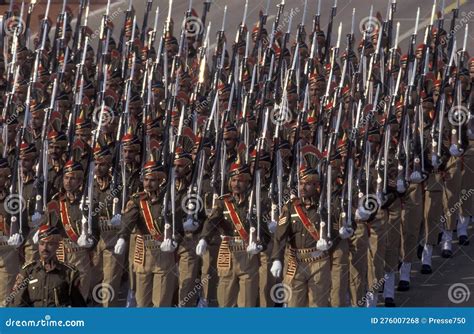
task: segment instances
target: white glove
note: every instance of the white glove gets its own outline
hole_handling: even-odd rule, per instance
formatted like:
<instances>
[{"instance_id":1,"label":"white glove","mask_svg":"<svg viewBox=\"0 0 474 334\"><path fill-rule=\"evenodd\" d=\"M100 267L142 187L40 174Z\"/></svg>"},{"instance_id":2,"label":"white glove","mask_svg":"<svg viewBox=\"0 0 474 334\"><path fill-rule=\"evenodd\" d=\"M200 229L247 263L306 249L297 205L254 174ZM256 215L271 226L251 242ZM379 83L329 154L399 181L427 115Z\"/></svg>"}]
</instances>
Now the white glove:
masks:
<instances>
[{"instance_id":1,"label":"white glove","mask_svg":"<svg viewBox=\"0 0 474 334\"><path fill-rule=\"evenodd\" d=\"M113 216L109 223L109 225L114 226L116 227L121 225L121 216L122 218L121 214L117 214Z\"/></svg>"},{"instance_id":2,"label":"white glove","mask_svg":"<svg viewBox=\"0 0 474 334\"><path fill-rule=\"evenodd\" d=\"M361 205L356 209L355 216L357 220L363 221L367 221L370 217L371 213L366 210L365 207Z\"/></svg>"},{"instance_id":3,"label":"white glove","mask_svg":"<svg viewBox=\"0 0 474 334\"><path fill-rule=\"evenodd\" d=\"M277 226L277 222L273 220L271 220L269 224L268 222L268 228L270 232L270 233L274 234L276 230Z\"/></svg>"},{"instance_id":4,"label":"white glove","mask_svg":"<svg viewBox=\"0 0 474 334\"><path fill-rule=\"evenodd\" d=\"M164 252L174 252L177 247L176 241L175 243L172 239L165 239L162 243L160 247L161 251Z\"/></svg>"},{"instance_id":5,"label":"white glove","mask_svg":"<svg viewBox=\"0 0 474 334\"><path fill-rule=\"evenodd\" d=\"M124 239L123 238L119 238L116 243L114 247L114 253L119 255L123 254L125 250L125 246L126 244Z\"/></svg>"},{"instance_id":6,"label":"white glove","mask_svg":"<svg viewBox=\"0 0 474 334\"><path fill-rule=\"evenodd\" d=\"M332 242L324 239L319 239L316 246L318 250L322 251L326 251L329 250L332 244Z\"/></svg>"},{"instance_id":7,"label":"white glove","mask_svg":"<svg viewBox=\"0 0 474 334\"><path fill-rule=\"evenodd\" d=\"M431 157L432 166L435 168L438 168L440 166L440 162L437 155L435 154L434 153Z\"/></svg>"},{"instance_id":8,"label":"white glove","mask_svg":"<svg viewBox=\"0 0 474 334\"><path fill-rule=\"evenodd\" d=\"M273 260L272 266L270 270L273 276L276 278L280 277L282 272L282 265L281 261L277 260L275 260L274 262Z\"/></svg>"},{"instance_id":9,"label":"white glove","mask_svg":"<svg viewBox=\"0 0 474 334\"><path fill-rule=\"evenodd\" d=\"M247 249L246 249L249 254L254 255L258 254L262 249L262 247L261 245L257 245L255 242L251 242L247 247Z\"/></svg>"},{"instance_id":10,"label":"white glove","mask_svg":"<svg viewBox=\"0 0 474 334\"><path fill-rule=\"evenodd\" d=\"M16 248L17 248L22 244L23 240L23 236L18 233L14 233L16 234L11 235L8 241L8 245L12 246Z\"/></svg>"},{"instance_id":11,"label":"white glove","mask_svg":"<svg viewBox=\"0 0 474 334\"><path fill-rule=\"evenodd\" d=\"M32 220L32 225L35 227L39 226L41 222L42 217L41 213L37 212L36 212L32 215L31 222Z\"/></svg>"},{"instance_id":12,"label":"white glove","mask_svg":"<svg viewBox=\"0 0 474 334\"><path fill-rule=\"evenodd\" d=\"M459 146L455 144L451 144L453 145L450 145L449 151L451 155L452 156L457 157L461 156L464 151L460 148L457 147Z\"/></svg>"},{"instance_id":13,"label":"white glove","mask_svg":"<svg viewBox=\"0 0 474 334\"><path fill-rule=\"evenodd\" d=\"M196 231L199 227L199 222L198 222L191 218L189 218L184 222L183 227L185 232L192 232Z\"/></svg>"},{"instance_id":14,"label":"white glove","mask_svg":"<svg viewBox=\"0 0 474 334\"><path fill-rule=\"evenodd\" d=\"M414 183L421 183L423 180L421 173L417 171L415 171L411 173L410 177L410 181Z\"/></svg>"},{"instance_id":15,"label":"white glove","mask_svg":"<svg viewBox=\"0 0 474 334\"><path fill-rule=\"evenodd\" d=\"M207 242L203 239L201 239L198 243L196 247L196 254L199 256L203 256L207 249Z\"/></svg>"},{"instance_id":16,"label":"white glove","mask_svg":"<svg viewBox=\"0 0 474 334\"><path fill-rule=\"evenodd\" d=\"M92 239L88 238L86 234L81 234L77 241L77 243L80 247L85 248L89 248L93 246L93 242Z\"/></svg>"},{"instance_id":17,"label":"white glove","mask_svg":"<svg viewBox=\"0 0 474 334\"><path fill-rule=\"evenodd\" d=\"M33 234L32 240L34 244L38 244L39 238L39 230L37 230L34 235Z\"/></svg>"},{"instance_id":18,"label":"white glove","mask_svg":"<svg viewBox=\"0 0 474 334\"><path fill-rule=\"evenodd\" d=\"M396 183L397 191L398 193L402 193L401 194L406 192L406 185L404 181L404 180L401 179L397 179Z\"/></svg>"},{"instance_id":19,"label":"white glove","mask_svg":"<svg viewBox=\"0 0 474 334\"><path fill-rule=\"evenodd\" d=\"M354 231L352 227L351 227L344 226L339 229L339 234L341 238L341 239L345 239L349 238L353 235Z\"/></svg>"}]
</instances>

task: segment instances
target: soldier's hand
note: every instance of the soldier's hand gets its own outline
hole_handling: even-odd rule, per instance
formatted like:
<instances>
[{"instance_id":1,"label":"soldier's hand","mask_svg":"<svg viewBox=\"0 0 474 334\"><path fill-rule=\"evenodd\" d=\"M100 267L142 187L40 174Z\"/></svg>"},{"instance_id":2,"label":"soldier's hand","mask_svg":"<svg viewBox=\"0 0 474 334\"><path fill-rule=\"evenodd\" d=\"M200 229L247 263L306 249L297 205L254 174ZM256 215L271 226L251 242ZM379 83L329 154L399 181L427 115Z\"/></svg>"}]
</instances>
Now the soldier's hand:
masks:
<instances>
[{"instance_id":1,"label":"soldier's hand","mask_svg":"<svg viewBox=\"0 0 474 334\"><path fill-rule=\"evenodd\" d=\"M251 242L247 247L247 252L252 255L256 255L257 254L261 251L262 247L261 245L257 245L255 242Z\"/></svg>"},{"instance_id":2,"label":"soldier's hand","mask_svg":"<svg viewBox=\"0 0 474 334\"><path fill-rule=\"evenodd\" d=\"M199 222L195 221L193 218L189 218L184 222L183 227L185 232L192 232L196 231L199 227Z\"/></svg>"},{"instance_id":3,"label":"soldier's hand","mask_svg":"<svg viewBox=\"0 0 474 334\"><path fill-rule=\"evenodd\" d=\"M275 278L279 278L281 276L282 270L282 265L281 261L277 260L274 260L272 266L270 270L272 274Z\"/></svg>"},{"instance_id":4,"label":"soldier's hand","mask_svg":"<svg viewBox=\"0 0 474 334\"><path fill-rule=\"evenodd\" d=\"M78 238L77 244L81 247L84 248L89 248L93 246L93 240L88 237L88 236L84 234L80 234L82 235Z\"/></svg>"},{"instance_id":5,"label":"soldier's hand","mask_svg":"<svg viewBox=\"0 0 474 334\"><path fill-rule=\"evenodd\" d=\"M175 242L171 239L165 239L162 243L160 247L161 251L166 252L173 252L176 250L177 246L176 242Z\"/></svg>"},{"instance_id":6,"label":"soldier's hand","mask_svg":"<svg viewBox=\"0 0 474 334\"><path fill-rule=\"evenodd\" d=\"M119 238L116 243L114 249L114 253L120 255L124 253L126 244L124 239L123 238Z\"/></svg>"},{"instance_id":7,"label":"soldier's hand","mask_svg":"<svg viewBox=\"0 0 474 334\"><path fill-rule=\"evenodd\" d=\"M121 214L118 214L114 215L110 221L110 225L113 226L120 226L121 224L121 216L122 218Z\"/></svg>"},{"instance_id":8,"label":"soldier's hand","mask_svg":"<svg viewBox=\"0 0 474 334\"><path fill-rule=\"evenodd\" d=\"M199 256L203 256L207 249L207 242L203 239L201 239L198 243L197 247L196 248L196 254Z\"/></svg>"},{"instance_id":9,"label":"soldier's hand","mask_svg":"<svg viewBox=\"0 0 474 334\"><path fill-rule=\"evenodd\" d=\"M38 212L35 212L32 216L32 224L35 226L39 226L42 218L42 214Z\"/></svg>"},{"instance_id":10,"label":"soldier's hand","mask_svg":"<svg viewBox=\"0 0 474 334\"><path fill-rule=\"evenodd\" d=\"M268 228L270 232L270 233L274 234L276 230L277 226L277 222L273 220L271 220L269 224L268 222Z\"/></svg>"},{"instance_id":11,"label":"soldier's hand","mask_svg":"<svg viewBox=\"0 0 474 334\"><path fill-rule=\"evenodd\" d=\"M451 155L452 156L457 157L461 156L464 151L455 144L451 144L453 145L450 145L449 151Z\"/></svg>"},{"instance_id":12,"label":"soldier's hand","mask_svg":"<svg viewBox=\"0 0 474 334\"><path fill-rule=\"evenodd\" d=\"M14 233L16 234L11 235L8 241L8 243L9 245L14 247L17 248L22 244L23 240L23 236L18 233Z\"/></svg>"}]
</instances>

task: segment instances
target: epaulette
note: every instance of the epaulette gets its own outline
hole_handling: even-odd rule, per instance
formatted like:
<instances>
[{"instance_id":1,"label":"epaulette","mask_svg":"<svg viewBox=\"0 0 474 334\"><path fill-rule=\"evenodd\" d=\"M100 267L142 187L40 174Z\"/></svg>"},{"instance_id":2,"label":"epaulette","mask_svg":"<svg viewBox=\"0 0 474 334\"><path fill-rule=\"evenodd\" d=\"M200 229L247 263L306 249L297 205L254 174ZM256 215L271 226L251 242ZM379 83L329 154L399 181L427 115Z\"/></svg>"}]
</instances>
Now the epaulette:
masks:
<instances>
[{"instance_id":1,"label":"epaulette","mask_svg":"<svg viewBox=\"0 0 474 334\"><path fill-rule=\"evenodd\" d=\"M35 260L32 261L27 263L22 266L22 270L24 270L30 267L32 267L37 264L37 261Z\"/></svg>"},{"instance_id":2,"label":"epaulette","mask_svg":"<svg viewBox=\"0 0 474 334\"><path fill-rule=\"evenodd\" d=\"M75 266L68 263L69 264L63 263L65 262L61 262L59 263L68 269L72 271L79 271Z\"/></svg>"},{"instance_id":3,"label":"epaulette","mask_svg":"<svg viewBox=\"0 0 474 334\"><path fill-rule=\"evenodd\" d=\"M132 196L133 199L144 199L146 196L146 192L136 192L138 193L134 193Z\"/></svg>"},{"instance_id":4,"label":"epaulette","mask_svg":"<svg viewBox=\"0 0 474 334\"><path fill-rule=\"evenodd\" d=\"M57 192L59 193L54 194L51 199L54 200L60 200L64 198L64 194L60 193L62 192Z\"/></svg>"},{"instance_id":5,"label":"epaulette","mask_svg":"<svg viewBox=\"0 0 474 334\"><path fill-rule=\"evenodd\" d=\"M225 194L221 196L220 196L216 199L222 200L226 198L227 198L231 197L231 193L226 193L228 194Z\"/></svg>"}]
</instances>

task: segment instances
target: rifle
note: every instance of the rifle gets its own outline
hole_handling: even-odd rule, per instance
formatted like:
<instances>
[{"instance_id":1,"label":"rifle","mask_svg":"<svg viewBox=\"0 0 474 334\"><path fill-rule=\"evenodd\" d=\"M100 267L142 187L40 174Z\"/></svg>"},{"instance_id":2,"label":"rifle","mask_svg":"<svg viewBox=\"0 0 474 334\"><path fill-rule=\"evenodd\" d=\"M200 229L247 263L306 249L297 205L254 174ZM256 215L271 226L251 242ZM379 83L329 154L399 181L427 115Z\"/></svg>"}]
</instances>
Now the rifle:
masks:
<instances>
[{"instance_id":1,"label":"rifle","mask_svg":"<svg viewBox=\"0 0 474 334\"><path fill-rule=\"evenodd\" d=\"M140 39L143 45L145 43L146 33L146 32L148 25L148 16L151 11L153 0L147 0L146 8L144 13L144 17L142 25L142 27Z\"/></svg>"},{"instance_id":2,"label":"rifle","mask_svg":"<svg viewBox=\"0 0 474 334\"><path fill-rule=\"evenodd\" d=\"M333 20L336 15L337 9L337 0L334 0L334 3L332 8L329 22L327 30L324 57L322 58L326 59L327 64L328 63L330 59L329 60L330 55L329 50L331 46L331 36L332 32Z\"/></svg>"}]
</instances>

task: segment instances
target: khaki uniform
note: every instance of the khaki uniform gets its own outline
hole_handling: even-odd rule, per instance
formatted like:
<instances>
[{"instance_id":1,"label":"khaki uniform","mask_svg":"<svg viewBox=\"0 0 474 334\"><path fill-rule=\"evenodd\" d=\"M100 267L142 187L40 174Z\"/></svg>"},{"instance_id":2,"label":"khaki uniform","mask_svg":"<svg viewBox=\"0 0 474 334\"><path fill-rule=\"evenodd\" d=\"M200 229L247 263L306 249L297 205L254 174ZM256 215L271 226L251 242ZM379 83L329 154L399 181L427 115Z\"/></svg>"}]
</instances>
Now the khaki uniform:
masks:
<instances>
[{"instance_id":1,"label":"khaki uniform","mask_svg":"<svg viewBox=\"0 0 474 334\"><path fill-rule=\"evenodd\" d=\"M460 200L462 204L461 207L461 215L470 217L468 216L474 217L474 201L472 197L474 194L474 140L469 140L469 146L462 158L461 177L462 177L461 186Z\"/></svg>"},{"instance_id":2,"label":"khaki uniform","mask_svg":"<svg viewBox=\"0 0 474 334\"><path fill-rule=\"evenodd\" d=\"M31 219L34 213L36 200L36 190L34 186L34 181L35 180L31 179L23 183L23 197L25 200L27 211L26 209L27 216L26 218L28 222L29 229L29 233L26 239L24 250L25 263L29 263L35 261L39 259L38 246L32 241L33 237L37 230L39 225L34 226Z\"/></svg>"},{"instance_id":3,"label":"khaki uniform","mask_svg":"<svg viewBox=\"0 0 474 334\"><path fill-rule=\"evenodd\" d=\"M127 205L122 220L123 225L119 233L119 237L128 240L133 230L136 228L135 244L133 258L133 270L136 278L135 295L138 307L172 307L174 294L178 283L178 275L176 257L176 252L162 252L160 248L165 231L165 218L163 212L163 202L162 198L154 202L150 201L146 193L142 192L133 195ZM182 240L182 217L177 215L175 218L176 240L179 244ZM168 212L167 219L171 225L171 218ZM171 237L171 230L168 235Z\"/></svg>"},{"instance_id":4,"label":"khaki uniform","mask_svg":"<svg viewBox=\"0 0 474 334\"><path fill-rule=\"evenodd\" d=\"M5 211L5 197L0 200L0 308L6 305L9 300L7 300L14 285L16 277L20 268L20 258L18 250L14 247L10 246L7 242L11 232L14 233L15 231L10 231L10 222L11 216Z\"/></svg>"},{"instance_id":5,"label":"khaki uniform","mask_svg":"<svg viewBox=\"0 0 474 334\"><path fill-rule=\"evenodd\" d=\"M401 198L401 202L396 206L401 205L401 232L402 236L401 243L401 255L404 263L405 262L413 263L415 259L421 225L423 221L423 184L410 184L405 194ZM390 210L390 214L394 219L398 219L396 211Z\"/></svg>"},{"instance_id":6,"label":"khaki uniform","mask_svg":"<svg viewBox=\"0 0 474 334\"><path fill-rule=\"evenodd\" d=\"M217 267L219 278L217 293L218 302L220 307L255 307L257 303L259 279L260 258L259 254L255 255L251 255L246 252L251 227L255 227L256 222L250 222L246 219L248 211L248 200L239 203L230 193L219 198L216 202L216 206L211 214L204 224L201 236L208 244L216 233L220 232L221 238L217 263ZM267 227L263 223L261 226L261 243L263 252L269 241ZM238 218L239 226L236 222L231 216ZM226 203L230 203L233 211L230 210ZM266 212L266 208L262 207L262 212Z\"/></svg>"},{"instance_id":7,"label":"khaki uniform","mask_svg":"<svg viewBox=\"0 0 474 334\"><path fill-rule=\"evenodd\" d=\"M361 221L356 224L353 236L348 240L349 248L349 287L351 299L351 306L365 306L363 299L365 296L367 289L368 254L368 228L366 223Z\"/></svg>"},{"instance_id":8,"label":"khaki uniform","mask_svg":"<svg viewBox=\"0 0 474 334\"><path fill-rule=\"evenodd\" d=\"M101 301L104 307L114 306L118 306L118 297L120 290L120 285L125 263L125 254L114 254L114 247L117 241L120 226L114 226L109 223L112 218L112 208L114 196L110 187L110 180L103 180L106 182L100 186L96 179L94 183L94 193L96 196L96 203L99 203L98 209L94 214L98 215L100 237L96 249L94 250L93 265L94 278L92 283L92 287L97 287L97 284L103 284L105 289L111 289L112 293L108 296L112 298L96 298L97 302Z\"/></svg>"},{"instance_id":9,"label":"khaki uniform","mask_svg":"<svg viewBox=\"0 0 474 334\"><path fill-rule=\"evenodd\" d=\"M97 243L99 237L98 228L98 216L92 215L92 238L94 245L90 248L85 248L78 246L77 241L82 232L82 221L83 213L80 208L80 198L76 198L76 200L72 202L63 194L58 193L48 205L49 211L48 213L49 225L57 227L60 231L63 238L56 253L59 261L74 267L79 271L80 277L80 289L84 299L87 299L90 293L90 289L92 268L92 251Z\"/></svg>"},{"instance_id":10,"label":"khaki uniform","mask_svg":"<svg viewBox=\"0 0 474 334\"><path fill-rule=\"evenodd\" d=\"M69 265L62 263L55 259L51 263L46 265L39 261L33 262L24 266L18 275L15 283L14 292L14 299L11 305L18 307L82 307L86 306L85 302L80 290L80 274L75 268Z\"/></svg>"},{"instance_id":11,"label":"khaki uniform","mask_svg":"<svg viewBox=\"0 0 474 334\"><path fill-rule=\"evenodd\" d=\"M291 307L325 306L329 306L331 286L331 266L329 253L325 251L319 251L316 247L317 241L304 226L300 217L296 211L295 204L299 204L299 199L295 199L287 203L283 208L278 224L274 239L274 243L272 255L272 261L279 260L283 263L286 246L288 250L285 263L286 272L284 275L283 283L290 287L290 296L285 301ZM320 229L320 217L317 212L316 202L309 207L301 206L304 214L309 220L315 230L319 233Z\"/></svg>"}]
</instances>

